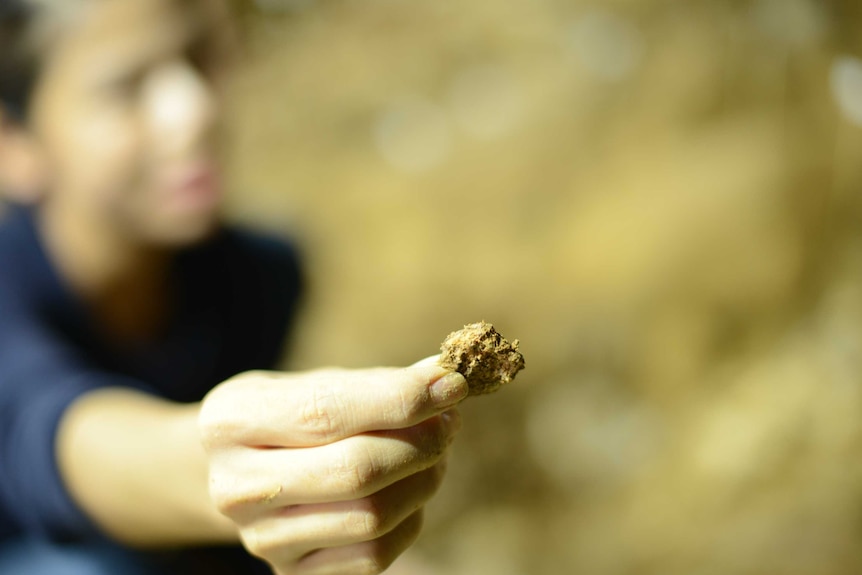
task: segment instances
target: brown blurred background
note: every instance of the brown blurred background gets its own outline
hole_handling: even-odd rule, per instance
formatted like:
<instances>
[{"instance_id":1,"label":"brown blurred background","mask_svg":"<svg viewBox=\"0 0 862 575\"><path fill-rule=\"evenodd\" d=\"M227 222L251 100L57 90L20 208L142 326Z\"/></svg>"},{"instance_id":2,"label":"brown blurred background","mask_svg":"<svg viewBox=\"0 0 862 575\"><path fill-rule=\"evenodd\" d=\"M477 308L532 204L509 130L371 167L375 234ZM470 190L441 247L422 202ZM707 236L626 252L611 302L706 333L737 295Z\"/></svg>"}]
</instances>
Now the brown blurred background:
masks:
<instances>
[{"instance_id":1,"label":"brown blurred background","mask_svg":"<svg viewBox=\"0 0 862 575\"><path fill-rule=\"evenodd\" d=\"M725 575L862 573L862 5L856 0L605 0L596 3L571 0L261 0L247 22L247 54L231 101L233 216L295 235L305 247L312 293L292 346L290 367L404 365L434 353L445 335L465 323L485 319L521 342L528 369L504 392L463 405L465 426L451 462L448 482L433 504L415 554L399 567L405 572L445 574Z\"/></svg>"}]
</instances>

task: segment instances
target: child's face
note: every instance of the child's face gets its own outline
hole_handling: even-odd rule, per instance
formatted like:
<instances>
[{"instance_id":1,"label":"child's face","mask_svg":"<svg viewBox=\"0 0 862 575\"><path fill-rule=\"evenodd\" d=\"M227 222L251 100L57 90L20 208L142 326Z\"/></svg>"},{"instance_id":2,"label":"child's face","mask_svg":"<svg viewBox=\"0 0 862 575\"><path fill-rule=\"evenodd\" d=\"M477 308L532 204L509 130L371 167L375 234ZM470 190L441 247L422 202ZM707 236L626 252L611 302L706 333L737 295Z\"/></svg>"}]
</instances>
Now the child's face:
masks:
<instances>
[{"instance_id":1,"label":"child's face","mask_svg":"<svg viewBox=\"0 0 862 575\"><path fill-rule=\"evenodd\" d=\"M42 78L32 102L31 129L46 179L43 206L85 225L95 226L134 241L167 246L182 245L202 238L217 224L221 197L216 169L215 132L217 113L216 76L227 46L228 24L225 6L218 0L44 0L57 15L60 34L45 57Z\"/></svg>"}]
</instances>

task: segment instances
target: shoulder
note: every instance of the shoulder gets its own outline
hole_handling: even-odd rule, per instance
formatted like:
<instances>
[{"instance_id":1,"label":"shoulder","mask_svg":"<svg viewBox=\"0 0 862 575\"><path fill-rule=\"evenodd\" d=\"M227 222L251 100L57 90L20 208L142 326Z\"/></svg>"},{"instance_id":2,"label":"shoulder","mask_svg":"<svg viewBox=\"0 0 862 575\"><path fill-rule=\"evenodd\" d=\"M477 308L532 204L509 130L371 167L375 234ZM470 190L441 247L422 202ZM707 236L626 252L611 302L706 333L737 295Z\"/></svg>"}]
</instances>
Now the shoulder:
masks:
<instances>
[{"instance_id":1,"label":"shoulder","mask_svg":"<svg viewBox=\"0 0 862 575\"><path fill-rule=\"evenodd\" d=\"M193 259L206 262L205 267L211 271L205 275L215 278L227 291L226 296L236 301L256 300L260 304L273 305L279 303L293 305L304 290L304 278L301 253L297 243L286 236L237 226L224 227L219 234L194 254Z\"/></svg>"},{"instance_id":2,"label":"shoulder","mask_svg":"<svg viewBox=\"0 0 862 575\"><path fill-rule=\"evenodd\" d=\"M219 243L226 263L232 271L243 272L254 277L281 278L282 281L297 283L302 283L302 259L298 245L294 240L272 233L240 227L229 227L224 230L219 239Z\"/></svg>"},{"instance_id":3,"label":"shoulder","mask_svg":"<svg viewBox=\"0 0 862 575\"><path fill-rule=\"evenodd\" d=\"M4 207L0 212L0 270L7 270L15 273L0 273L0 288L8 289L14 285L27 285L29 290L34 282L39 283L45 280L44 260L39 241L34 228L33 215L30 210L19 207Z\"/></svg>"},{"instance_id":4,"label":"shoulder","mask_svg":"<svg viewBox=\"0 0 862 575\"><path fill-rule=\"evenodd\" d=\"M25 221L28 216L22 208L4 206L0 203L0 257L4 262L11 258L25 256L27 254L22 252L20 248L24 247L27 238Z\"/></svg>"},{"instance_id":5,"label":"shoulder","mask_svg":"<svg viewBox=\"0 0 862 575\"><path fill-rule=\"evenodd\" d=\"M209 293L207 297L214 298L218 309L229 329L227 348L232 351L225 372L227 376L252 369L273 369L283 350L283 346L302 301L305 290L300 251L295 242L283 236L244 228L225 228L206 250L210 254L207 277L209 281L196 293Z\"/></svg>"},{"instance_id":6,"label":"shoulder","mask_svg":"<svg viewBox=\"0 0 862 575\"><path fill-rule=\"evenodd\" d=\"M270 232L238 226L230 226L225 228L221 234L220 241L224 249L236 255L245 257L256 263L296 263L299 259L297 243L286 235L280 235Z\"/></svg>"}]
</instances>

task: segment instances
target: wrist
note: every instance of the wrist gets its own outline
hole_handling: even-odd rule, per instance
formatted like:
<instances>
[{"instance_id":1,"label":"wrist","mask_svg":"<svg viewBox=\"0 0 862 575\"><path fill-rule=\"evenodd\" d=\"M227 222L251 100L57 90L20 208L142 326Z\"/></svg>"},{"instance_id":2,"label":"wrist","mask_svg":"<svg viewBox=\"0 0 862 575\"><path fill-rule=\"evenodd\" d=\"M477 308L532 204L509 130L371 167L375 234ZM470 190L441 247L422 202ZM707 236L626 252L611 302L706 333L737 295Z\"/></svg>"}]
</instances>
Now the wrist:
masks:
<instances>
[{"instance_id":1,"label":"wrist","mask_svg":"<svg viewBox=\"0 0 862 575\"><path fill-rule=\"evenodd\" d=\"M127 389L113 388L94 391L83 396L68 409L62 420L58 434L58 460L64 481L77 504L110 536L132 547L164 547L235 542L239 539L231 522L219 514L209 497L207 457L201 444L197 421L198 405L174 403Z\"/></svg>"},{"instance_id":2,"label":"wrist","mask_svg":"<svg viewBox=\"0 0 862 575\"><path fill-rule=\"evenodd\" d=\"M176 405L170 418L170 435L188 447L185 451L185 456L197 471L198 480L192 484L187 484L188 490L182 497L187 505L186 511L190 525L196 525L201 540L212 543L239 543L239 537L236 524L218 511L209 494L209 461L202 444L199 423L200 403Z\"/></svg>"}]
</instances>

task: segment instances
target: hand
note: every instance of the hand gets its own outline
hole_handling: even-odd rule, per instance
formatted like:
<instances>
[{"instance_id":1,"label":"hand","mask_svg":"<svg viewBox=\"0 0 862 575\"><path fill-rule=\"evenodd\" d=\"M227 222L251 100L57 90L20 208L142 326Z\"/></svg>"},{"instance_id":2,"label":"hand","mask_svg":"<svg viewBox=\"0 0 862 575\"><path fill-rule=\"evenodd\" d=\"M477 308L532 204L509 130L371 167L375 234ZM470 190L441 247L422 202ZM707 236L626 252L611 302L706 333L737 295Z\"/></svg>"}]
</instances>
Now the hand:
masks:
<instances>
[{"instance_id":1,"label":"hand","mask_svg":"<svg viewBox=\"0 0 862 575\"><path fill-rule=\"evenodd\" d=\"M434 357L404 369L327 370L298 374L249 372L217 386L203 401L199 419L202 438L210 460L210 493L218 509L237 524L243 545L253 554L268 561L278 575L349 574L380 574L419 536L423 506L437 490L444 474L446 451L461 423L454 406L468 394L463 376L438 367Z\"/></svg>"}]
</instances>

